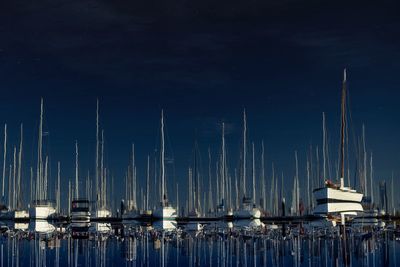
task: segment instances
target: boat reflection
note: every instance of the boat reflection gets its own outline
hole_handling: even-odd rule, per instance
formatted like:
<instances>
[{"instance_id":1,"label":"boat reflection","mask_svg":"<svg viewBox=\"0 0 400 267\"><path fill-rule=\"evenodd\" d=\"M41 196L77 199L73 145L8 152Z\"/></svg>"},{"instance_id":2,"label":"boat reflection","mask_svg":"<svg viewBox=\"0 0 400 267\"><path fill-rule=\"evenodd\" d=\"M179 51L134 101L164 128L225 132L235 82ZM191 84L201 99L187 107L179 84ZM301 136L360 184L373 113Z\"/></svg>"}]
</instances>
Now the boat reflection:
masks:
<instances>
[{"instance_id":1,"label":"boat reflection","mask_svg":"<svg viewBox=\"0 0 400 267\"><path fill-rule=\"evenodd\" d=\"M54 225L50 223L46 220L31 220L29 224L29 230L30 232L34 232L40 234L49 234L53 233L56 229Z\"/></svg>"},{"instance_id":2,"label":"boat reflection","mask_svg":"<svg viewBox=\"0 0 400 267\"><path fill-rule=\"evenodd\" d=\"M1 266L168 266L375 266L395 266L399 260L399 250L400 232L396 225L384 231L374 229L368 231L347 227L344 232L314 228L318 230L304 230L302 224L288 224L283 236L282 226L264 225L260 220L246 220L229 223L224 221L181 223L170 221L159 221L152 224L134 221L125 224L117 223L107 223L107 231L96 231L96 229L102 229L103 225L97 223L75 224L66 225L37 220L30 222L27 228L16 227L14 223L0 223Z\"/></svg>"}]
</instances>

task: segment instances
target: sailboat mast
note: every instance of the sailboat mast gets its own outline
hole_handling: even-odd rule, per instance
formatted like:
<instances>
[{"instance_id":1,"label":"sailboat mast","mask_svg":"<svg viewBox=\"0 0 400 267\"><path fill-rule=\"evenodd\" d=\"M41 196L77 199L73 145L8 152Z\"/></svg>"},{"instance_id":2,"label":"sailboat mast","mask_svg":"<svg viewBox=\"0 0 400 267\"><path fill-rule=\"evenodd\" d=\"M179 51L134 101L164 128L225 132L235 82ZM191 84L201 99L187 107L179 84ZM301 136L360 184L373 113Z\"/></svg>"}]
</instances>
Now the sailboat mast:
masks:
<instances>
[{"instance_id":1,"label":"sailboat mast","mask_svg":"<svg viewBox=\"0 0 400 267\"><path fill-rule=\"evenodd\" d=\"M78 174L79 176L78 169L78 158L79 154L78 149L78 143L76 140L75 145L75 198L78 199L79 197L79 181Z\"/></svg>"},{"instance_id":2,"label":"sailboat mast","mask_svg":"<svg viewBox=\"0 0 400 267\"><path fill-rule=\"evenodd\" d=\"M371 151L370 158L370 188L371 202L372 204L374 200L373 183L373 154Z\"/></svg>"},{"instance_id":3,"label":"sailboat mast","mask_svg":"<svg viewBox=\"0 0 400 267\"><path fill-rule=\"evenodd\" d=\"M104 184L105 178L104 159L104 130L102 130L101 133L101 149L100 168L100 189L101 193L100 198L101 207L104 208L105 204L105 196L106 198Z\"/></svg>"},{"instance_id":4,"label":"sailboat mast","mask_svg":"<svg viewBox=\"0 0 400 267\"><path fill-rule=\"evenodd\" d=\"M344 188L344 157L345 149L344 145L345 139L346 116L345 110L346 106L346 69L344 69L344 73L343 82L342 92L341 115L341 152L340 179L340 188Z\"/></svg>"},{"instance_id":5,"label":"sailboat mast","mask_svg":"<svg viewBox=\"0 0 400 267\"><path fill-rule=\"evenodd\" d=\"M57 168L57 211L60 212L60 161L58 161Z\"/></svg>"},{"instance_id":6,"label":"sailboat mast","mask_svg":"<svg viewBox=\"0 0 400 267\"><path fill-rule=\"evenodd\" d=\"M99 197L98 191L99 187L99 101L97 98L96 115L96 154L95 161L96 159L95 178L95 197L98 205Z\"/></svg>"},{"instance_id":7,"label":"sailboat mast","mask_svg":"<svg viewBox=\"0 0 400 267\"><path fill-rule=\"evenodd\" d=\"M147 160L147 171L146 188L146 210L150 209L149 208L149 191L150 187L149 189L150 173L150 155L148 155Z\"/></svg>"},{"instance_id":8,"label":"sailboat mast","mask_svg":"<svg viewBox=\"0 0 400 267\"><path fill-rule=\"evenodd\" d=\"M246 112L244 108L243 113L243 167L242 165L243 171L243 182L244 198L246 195L246 148L246 141L247 129Z\"/></svg>"},{"instance_id":9,"label":"sailboat mast","mask_svg":"<svg viewBox=\"0 0 400 267\"><path fill-rule=\"evenodd\" d=\"M132 199L133 205L135 209L137 208L136 197L136 173L135 156L135 147L133 143L132 146L132 189Z\"/></svg>"},{"instance_id":10,"label":"sailboat mast","mask_svg":"<svg viewBox=\"0 0 400 267\"><path fill-rule=\"evenodd\" d=\"M212 209L213 198L212 197L212 185L211 181L212 177L211 172L211 155L210 146L208 149L208 178L209 182L208 187L209 190L208 195L208 210L211 211Z\"/></svg>"},{"instance_id":11,"label":"sailboat mast","mask_svg":"<svg viewBox=\"0 0 400 267\"><path fill-rule=\"evenodd\" d=\"M39 198L42 199L44 194L43 189L43 182L44 184L43 177L43 151L42 153L43 147L43 104L43 99L41 99L41 109L40 120L39 139L39 180L40 182L38 187L40 193Z\"/></svg>"},{"instance_id":12,"label":"sailboat mast","mask_svg":"<svg viewBox=\"0 0 400 267\"><path fill-rule=\"evenodd\" d=\"M48 183L48 157L47 155L45 161L45 165L44 180L43 199L47 199L47 195Z\"/></svg>"},{"instance_id":13,"label":"sailboat mast","mask_svg":"<svg viewBox=\"0 0 400 267\"><path fill-rule=\"evenodd\" d=\"M327 142L326 137L326 123L325 114L324 112L322 113L323 117L323 179L327 179L326 166L326 146Z\"/></svg>"},{"instance_id":14,"label":"sailboat mast","mask_svg":"<svg viewBox=\"0 0 400 267\"><path fill-rule=\"evenodd\" d=\"M254 141L252 144L252 183L253 181L252 185L253 201L254 205L256 202L256 198L255 181L255 176L256 178L255 171L255 156L254 145Z\"/></svg>"},{"instance_id":15,"label":"sailboat mast","mask_svg":"<svg viewBox=\"0 0 400 267\"><path fill-rule=\"evenodd\" d=\"M364 193L366 195L368 195L367 177L367 157L365 141L365 126L363 123L362 130L362 134L363 152L363 175Z\"/></svg>"},{"instance_id":16,"label":"sailboat mast","mask_svg":"<svg viewBox=\"0 0 400 267\"><path fill-rule=\"evenodd\" d=\"M11 206L13 210L16 208L16 148L14 145L13 160L13 193L12 204Z\"/></svg>"},{"instance_id":17,"label":"sailboat mast","mask_svg":"<svg viewBox=\"0 0 400 267\"><path fill-rule=\"evenodd\" d=\"M161 169L161 200L163 207L165 204L164 202L166 197L165 194L165 164L164 160L165 156L164 147L164 118L163 109L161 112L161 149L160 153Z\"/></svg>"},{"instance_id":18,"label":"sailboat mast","mask_svg":"<svg viewBox=\"0 0 400 267\"><path fill-rule=\"evenodd\" d=\"M22 158L23 140L23 125L21 122L20 131L20 141L18 157L18 175L17 182L18 180L17 202L17 208L21 208L22 201L21 190L21 176L22 162Z\"/></svg>"},{"instance_id":19,"label":"sailboat mast","mask_svg":"<svg viewBox=\"0 0 400 267\"><path fill-rule=\"evenodd\" d=\"M2 202L6 201L5 200L5 184L6 166L6 162L7 144L7 124L5 124L4 127L4 141L3 158L3 165L2 182Z\"/></svg>"},{"instance_id":20,"label":"sailboat mast","mask_svg":"<svg viewBox=\"0 0 400 267\"><path fill-rule=\"evenodd\" d=\"M222 155L221 174L221 206L222 204L224 209L225 205L224 200L225 196L225 190L226 168L225 149L225 125L226 124L222 123Z\"/></svg>"},{"instance_id":21,"label":"sailboat mast","mask_svg":"<svg viewBox=\"0 0 400 267\"><path fill-rule=\"evenodd\" d=\"M261 208L266 209L266 188L265 171L265 165L264 145L264 141L262 140L261 146L262 150L261 157L261 170L262 188L262 195L263 201L262 203L263 207Z\"/></svg>"},{"instance_id":22,"label":"sailboat mast","mask_svg":"<svg viewBox=\"0 0 400 267\"><path fill-rule=\"evenodd\" d=\"M188 207L188 211L189 213L193 211L193 193L192 195L193 188L193 184L192 171L190 167L188 169L188 184L189 190Z\"/></svg>"}]
</instances>

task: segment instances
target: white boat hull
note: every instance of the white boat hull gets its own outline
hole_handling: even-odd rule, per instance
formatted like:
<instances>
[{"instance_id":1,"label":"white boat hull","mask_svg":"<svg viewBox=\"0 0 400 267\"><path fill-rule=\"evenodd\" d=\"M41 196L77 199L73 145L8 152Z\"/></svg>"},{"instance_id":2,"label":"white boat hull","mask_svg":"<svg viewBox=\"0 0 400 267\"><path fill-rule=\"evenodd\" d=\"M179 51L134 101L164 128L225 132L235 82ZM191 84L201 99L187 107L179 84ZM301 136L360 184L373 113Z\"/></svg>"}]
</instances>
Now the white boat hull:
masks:
<instances>
[{"instance_id":1,"label":"white boat hull","mask_svg":"<svg viewBox=\"0 0 400 267\"><path fill-rule=\"evenodd\" d=\"M30 208L29 212L29 216L31 219L35 219L44 220L49 219L52 215L56 214L54 213L56 212L54 207L46 205L42 206L37 206Z\"/></svg>"},{"instance_id":2,"label":"white boat hull","mask_svg":"<svg viewBox=\"0 0 400 267\"><path fill-rule=\"evenodd\" d=\"M14 218L17 219L28 219L29 217L29 212L26 210L18 210L14 211Z\"/></svg>"},{"instance_id":3,"label":"white boat hull","mask_svg":"<svg viewBox=\"0 0 400 267\"><path fill-rule=\"evenodd\" d=\"M176 216L177 218L176 210L172 207L168 206L166 207L160 207L156 209L153 213L153 218L163 220L175 220Z\"/></svg>"},{"instance_id":4,"label":"white boat hull","mask_svg":"<svg viewBox=\"0 0 400 267\"><path fill-rule=\"evenodd\" d=\"M111 212L107 209L100 209L95 212L95 217L98 218L107 218L111 216Z\"/></svg>"},{"instance_id":5,"label":"white boat hull","mask_svg":"<svg viewBox=\"0 0 400 267\"><path fill-rule=\"evenodd\" d=\"M327 187L321 188L314 191L314 195L317 202L317 205L314 211L314 214L344 213L347 215L354 215L358 212L362 212L363 208L361 202L363 194L359 193L354 190L346 189L338 189Z\"/></svg>"},{"instance_id":6,"label":"white boat hull","mask_svg":"<svg viewBox=\"0 0 400 267\"><path fill-rule=\"evenodd\" d=\"M81 222L90 222L90 212L86 211L78 211L74 212L71 212L71 221L72 223L76 222L80 223Z\"/></svg>"}]
</instances>

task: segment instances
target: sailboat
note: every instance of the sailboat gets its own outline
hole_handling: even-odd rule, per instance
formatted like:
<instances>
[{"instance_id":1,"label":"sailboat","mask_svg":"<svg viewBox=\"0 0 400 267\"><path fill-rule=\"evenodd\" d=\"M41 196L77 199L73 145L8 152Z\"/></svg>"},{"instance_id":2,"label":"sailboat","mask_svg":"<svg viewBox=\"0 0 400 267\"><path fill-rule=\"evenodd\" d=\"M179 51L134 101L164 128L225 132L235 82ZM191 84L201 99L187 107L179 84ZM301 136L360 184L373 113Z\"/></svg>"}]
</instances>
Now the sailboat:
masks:
<instances>
[{"instance_id":1,"label":"sailboat","mask_svg":"<svg viewBox=\"0 0 400 267\"><path fill-rule=\"evenodd\" d=\"M243 157L242 155L243 161L242 171L243 187L244 193L241 206L239 210L235 211L233 214L234 218L241 219L258 219L261 217L261 213L260 209L256 207L255 202L254 204L252 198L246 196L246 155L247 133L246 135L247 129L246 113L244 109L243 114ZM253 178L253 198L255 195L255 178ZM254 162L254 157L253 160Z\"/></svg>"},{"instance_id":2,"label":"sailboat","mask_svg":"<svg viewBox=\"0 0 400 267\"><path fill-rule=\"evenodd\" d=\"M101 136L102 140L100 144L99 138L99 102L97 99L96 120L96 168L95 172L96 178L95 192L96 202L96 210L93 215L97 218L106 218L111 216L111 211L107 208L106 203L107 190L106 189L106 179L107 175L106 168L104 168L104 131L102 131ZM101 143L101 152L100 149L100 145ZM101 155L101 158L98 156ZM100 165L99 163L100 160Z\"/></svg>"},{"instance_id":3,"label":"sailboat","mask_svg":"<svg viewBox=\"0 0 400 267\"><path fill-rule=\"evenodd\" d=\"M140 217L140 212L138 208L137 209L136 196L136 186L137 188L136 179L137 181L136 176L135 153L134 144L132 144L132 166L128 167L128 169L126 177L126 189L125 187L126 193L125 191L126 197L126 211L123 212L122 217L124 219L135 219Z\"/></svg>"},{"instance_id":4,"label":"sailboat","mask_svg":"<svg viewBox=\"0 0 400 267\"><path fill-rule=\"evenodd\" d=\"M30 218L37 219L47 219L54 215L56 211L54 205L54 203L47 198L47 190L48 192L47 184L47 175L48 157L46 157L45 165L43 167L43 99L41 99L41 108L39 129L38 150L38 157L36 185L36 199L33 200L30 208L29 213Z\"/></svg>"},{"instance_id":5,"label":"sailboat","mask_svg":"<svg viewBox=\"0 0 400 267\"><path fill-rule=\"evenodd\" d=\"M176 209L171 206L168 201L166 194L166 188L165 183L166 185L165 168L165 150L164 145L165 147L164 132L164 114L162 109L161 114L161 135L160 164L161 186L161 199L159 207L157 207L153 213L153 218L163 220L174 220L177 216L177 214Z\"/></svg>"},{"instance_id":6,"label":"sailboat","mask_svg":"<svg viewBox=\"0 0 400 267\"><path fill-rule=\"evenodd\" d=\"M326 180L324 186L320 188L314 189L313 193L317 203L316 207L314 210L314 214L319 215L331 215L340 214L342 224L344 224L345 216L353 216L357 215L357 212L362 212L363 208L361 204L363 194L349 187L345 187L344 182L345 135L346 129L346 94L346 68L344 74L342 91L341 116L341 151L340 172L341 170L340 184L335 184L329 180Z\"/></svg>"},{"instance_id":7,"label":"sailboat","mask_svg":"<svg viewBox=\"0 0 400 267\"><path fill-rule=\"evenodd\" d=\"M78 144L76 141L75 146L76 151L75 156L76 154L75 163L75 200L74 198L72 202L71 213L71 227L73 228L78 227L87 226L90 221L90 203L88 199L79 197L79 179L78 156Z\"/></svg>"},{"instance_id":8,"label":"sailboat","mask_svg":"<svg viewBox=\"0 0 400 267\"><path fill-rule=\"evenodd\" d=\"M21 124L20 133L20 142L18 156L18 168L17 175L15 175L16 165L16 153L15 155L16 150L14 148L14 183L15 187L14 194L14 199L13 203L15 207L14 214L14 219L25 219L29 218L29 211L22 208L22 196L21 187L23 183L21 182L22 164L22 158L23 136L23 124Z\"/></svg>"}]
</instances>

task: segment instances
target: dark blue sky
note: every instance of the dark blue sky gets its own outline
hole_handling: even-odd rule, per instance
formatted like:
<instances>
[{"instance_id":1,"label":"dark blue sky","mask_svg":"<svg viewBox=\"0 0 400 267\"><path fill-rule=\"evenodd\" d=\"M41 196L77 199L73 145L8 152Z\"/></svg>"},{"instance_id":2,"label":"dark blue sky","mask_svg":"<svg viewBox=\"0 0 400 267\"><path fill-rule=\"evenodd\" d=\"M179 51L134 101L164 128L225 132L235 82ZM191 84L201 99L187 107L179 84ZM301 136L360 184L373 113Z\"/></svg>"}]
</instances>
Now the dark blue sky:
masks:
<instances>
[{"instance_id":1,"label":"dark blue sky","mask_svg":"<svg viewBox=\"0 0 400 267\"><path fill-rule=\"evenodd\" d=\"M50 133L50 153L53 163L61 159L65 176L73 177L74 140L78 139L81 149L82 172L94 166L96 97L101 101L101 127L105 129L107 164L119 178L129 161L130 143L135 142L140 163L158 145L159 109L165 108L171 152L173 150L178 179L184 175L190 162L195 135L204 151L211 145L216 151L220 138L219 122L228 122L227 140L233 163L236 163L240 142L242 109L246 106L249 122L249 139L259 144L263 138L266 143L268 167L272 161L291 178L294 164L293 151L298 149L303 167L306 148L311 144L321 145L321 112L326 111L330 134L334 142L331 146L336 147L339 119L339 107L342 71L347 66L352 114L355 128L360 131L362 122L366 124L368 150L374 152L376 175L384 177L393 170L399 175L398 161L400 154L398 138L400 134L399 115L400 19L394 2L384 1L378 4L367 1L332 1L324 4L319 1L185 1L181 0L165 1L57 1L4 1L0 3L0 122L8 122L12 143L17 143L20 122L24 122L26 139L25 162L28 166L33 159L39 111L40 96L45 98L46 128ZM139 173L145 170L139 166Z\"/></svg>"}]
</instances>

